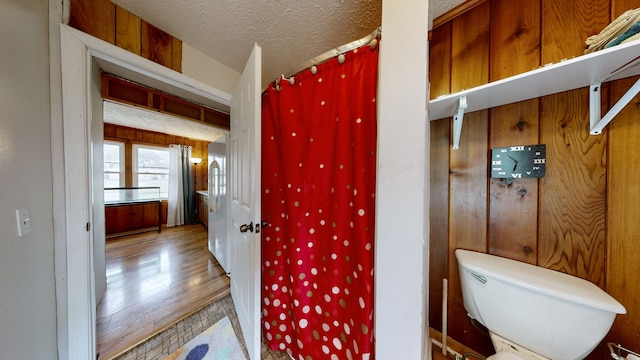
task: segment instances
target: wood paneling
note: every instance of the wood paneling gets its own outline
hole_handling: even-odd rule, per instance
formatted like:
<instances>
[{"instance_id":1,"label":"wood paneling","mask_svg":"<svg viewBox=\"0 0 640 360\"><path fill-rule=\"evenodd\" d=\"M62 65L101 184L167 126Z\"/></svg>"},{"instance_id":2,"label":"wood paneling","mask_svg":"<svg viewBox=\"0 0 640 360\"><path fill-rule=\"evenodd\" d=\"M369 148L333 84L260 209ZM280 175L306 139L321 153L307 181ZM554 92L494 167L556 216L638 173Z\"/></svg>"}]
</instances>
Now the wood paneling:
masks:
<instances>
[{"instance_id":1,"label":"wood paneling","mask_svg":"<svg viewBox=\"0 0 640 360\"><path fill-rule=\"evenodd\" d=\"M430 123L430 141L431 147L429 152L430 160L430 225L429 260L430 264L429 281L429 326L442 330L442 301L443 279L448 279L448 268L449 250L448 246L449 214L449 142L450 122L449 118Z\"/></svg>"},{"instance_id":2,"label":"wood paneling","mask_svg":"<svg viewBox=\"0 0 640 360\"><path fill-rule=\"evenodd\" d=\"M182 41L145 22L135 15L115 5L108 0L71 0L69 25L77 29L155 62L179 72L182 72Z\"/></svg>"},{"instance_id":3,"label":"wood paneling","mask_svg":"<svg viewBox=\"0 0 640 360\"><path fill-rule=\"evenodd\" d=\"M173 41L171 36L165 32L142 20L142 37L141 50L142 56L161 65L171 68L173 67Z\"/></svg>"},{"instance_id":4,"label":"wood paneling","mask_svg":"<svg viewBox=\"0 0 640 360\"><path fill-rule=\"evenodd\" d=\"M115 45L137 55L141 55L141 40L142 22L140 18L125 10L117 6L116 11L115 26L116 30L115 41Z\"/></svg>"},{"instance_id":5,"label":"wood paneling","mask_svg":"<svg viewBox=\"0 0 640 360\"><path fill-rule=\"evenodd\" d=\"M536 264L537 259L538 179L490 179L489 209L490 207L488 253ZM540 65L540 2L532 0L514 2L503 0L492 0L491 5L491 82L536 68ZM535 144L539 142L538 120L539 114L539 101L535 99L490 109L490 148Z\"/></svg>"},{"instance_id":6,"label":"wood paneling","mask_svg":"<svg viewBox=\"0 0 640 360\"><path fill-rule=\"evenodd\" d=\"M442 26L435 29L431 32L431 36L429 54L429 72L430 94L430 98L434 99L439 96L451 93L451 44L452 40L451 35L451 23L447 23Z\"/></svg>"},{"instance_id":7,"label":"wood paneling","mask_svg":"<svg viewBox=\"0 0 640 360\"><path fill-rule=\"evenodd\" d=\"M487 245L487 186L488 110L465 114L464 125L460 140L460 150L450 151L450 184L449 193L450 203L448 263L450 284L459 284L459 277L454 252L457 247L485 252ZM486 83L489 79L489 17L490 3L486 2L452 21L452 31L451 90L456 91ZM480 351L488 351L491 347L489 339L471 325L463 306L460 286L449 286L449 333L453 338L469 340L465 344Z\"/></svg>"},{"instance_id":8,"label":"wood paneling","mask_svg":"<svg viewBox=\"0 0 640 360\"><path fill-rule=\"evenodd\" d=\"M429 275L429 325L442 331L442 303L443 279L448 279L448 255L449 203L449 157L451 118L430 123L430 147L429 151L430 161L430 243L429 261L431 265ZM450 93L451 65L451 22L433 30L431 34L431 42L429 62L430 94L431 98Z\"/></svg>"},{"instance_id":9,"label":"wood paneling","mask_svg":"<svg viewBox=\"0 0 640 360\"><path fill-rule=\"evenodd\" d=\"M608 291L627 308L628 314L618 316L609 335L587 359L608 359L606 340L615 341L636 351L640 335L640 286L636 280L640 267L635 259L640 253L636 240L640 235L640 226L636 220L640 215L640 181L636 175L640 162L640 153L635 151L640 133L640 97L634 100L620 113L600 136L589 136L589 106L588 89L584 88L465 115L459 151L451 149L450 119L431 122L430 305L430 326L441 330L440 290L443 276L449 279L449 334L455 340L486 355L492 351L487 336L472 328L462 305L454 249L461 247L525 261L585 278ZM433 30L431 34L430 51L437 59L430 59L431 98L501 79L551 63L582 55L586 37L597 33L624 11L640 7L640 0L547 0L511 2L504 0L489 0ZM534 144L547 144L547 175L541 179L522 179L506 185L501 179L489 179L488 157L492 147ZM603 84L602 108L604 113L628 88L635 79ZM448 220L442 217L442 210L449 211ZM449 224L446 240L442 233ZM450 60L445 58L450 48Z\"/></svg>"},{"instance_id":10,"label":"wood paneling","mask_svg":"<svg viewBox=\"0 0 640 360\"><path fill-rule=\"evenodd\" d=\"M640 113L639 109L640 97L636 96L609 126L609 148L608 195L607 202L608 206L607 231L608 238L606 290L627 308L628 315L618 316L608 339L615 342L619 342L636 352L640 351L639 341L640 337L640 286L637 280L640 273L640 248L639 244L640 226L640 205L640 178L637 173L640 168L640 153L638 149L638 139L640 139ZM635 82L636 78L612 83L611 89L612 99L617 99Z\"/></svg>"},{"instance_id":11,"label":"wood paneling","mask_svg":"<svg viewBox=\"0 0 640 360\"><path fill-rule=\"evenodd\" d=\"M69 26L73 27L86 33L115 45L115 28L116 6L108 0L70 0L70 11Z\"/></svg>"}]
</instances>

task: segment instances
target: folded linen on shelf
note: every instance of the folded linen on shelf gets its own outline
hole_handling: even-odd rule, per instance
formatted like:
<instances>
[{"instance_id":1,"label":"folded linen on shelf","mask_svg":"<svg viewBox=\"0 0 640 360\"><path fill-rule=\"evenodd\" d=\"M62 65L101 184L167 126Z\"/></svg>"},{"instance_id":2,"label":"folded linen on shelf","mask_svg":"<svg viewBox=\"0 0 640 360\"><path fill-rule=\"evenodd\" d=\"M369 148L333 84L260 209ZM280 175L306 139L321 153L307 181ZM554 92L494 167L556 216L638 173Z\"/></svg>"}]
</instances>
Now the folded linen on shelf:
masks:
<instances>
[{"instance_id":1,"label":"folded linen on shelf","mask_svg":"<svg viewBox=\"0 0 640 360\"><path fill-rule=\"evenodd\" d=\"M640 8L636 9L631 9L626 11L602 30L599 34L588 37L585 42L587 47L584 53L589 53L603 49L612 41L616 39L629 30L635 24L640 21Z\"/></svg>"}]
</instances>

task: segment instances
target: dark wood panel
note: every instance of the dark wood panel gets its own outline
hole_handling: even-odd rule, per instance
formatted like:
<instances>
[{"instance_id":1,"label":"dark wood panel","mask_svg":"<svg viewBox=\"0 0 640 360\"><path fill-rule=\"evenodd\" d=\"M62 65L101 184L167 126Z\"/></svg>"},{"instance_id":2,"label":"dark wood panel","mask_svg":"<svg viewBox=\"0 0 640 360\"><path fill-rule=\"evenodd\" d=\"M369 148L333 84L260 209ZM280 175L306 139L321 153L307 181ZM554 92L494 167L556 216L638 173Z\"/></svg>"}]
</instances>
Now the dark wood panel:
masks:
<instances>
[{"instance_id":1,"label":"dark wood panel","mask_svg":"<svg viewBox=\"0 0 640 360\"><path fill-rule=\"evenodd\" d=\"M448 324L456 324L449 327L449 335L468 346L486 354L492 349L488 336L484 335L472 325L463 306L457 264L454 253L455 249L462 248L487 252L487 228L488 110L465 114L464 125L460 140L460 150L450 151L450 183L449 194L450 200L449 257L449 319ZM490 3L486 2L452 21L452 31L451 90L456 91L486 83L489 79L489 39Z\"/></svg>"},{"instance_id":2,"label":"dark wood panel","mask_svg":"<svg viewBox=\"0 0 640 360\"><path fill-rule=\"evenodd\" d=\"M115 45L115 18L116 6L108 0L71 0L70 5L70 11L69 26L73 27L79 30L110 43Z\"/></svg>"},{"instance_id":3,"label":"dark wood panel","mask_svg":"<svg viewBox=\"0 0 640 360\"><path fill-rule=\"evenodd\" d=\"M172 37L167 33L144 21L142 23L142 37L141 52L142 56L150 60L167 67L172 68L173 58L172 48L173 42Z\"/></svg>"},{"instance_id":4,"label":"dark wood panel","mask_svg":"<svg viewBox=\"0 0 640 360\"><path fill-rule=\"evenodd\" d=\"M541 181L538 265L554 269L584 278L604 288L604 281L606 246L605 238L606 190L606 129L601 136L589 136L589 122L588 89L582 89L542 98L541 139L547 146L546 177Z\"/></svg>"},{"instance_id":5,"label":"dark wood panel","mask_svg":"<svg viewBox=\"0 0 640 360\"><path fill-rule=\"evenodd\" d=\"M599 33L609 22L609 0L577 0L573 1L559 0L547 0L542 2L542 64L554 63L583 54L585 47L585 39L589 36Z\"/></svg>"},{"instance_id":6,"label":"dark wood panel","mask_svg":"<svg viewBox=\"0 0 640 360\"><path fill-rule=\"evenodd\" d=\"M490 3L486 2L476 7L472 10L453 20L452 25L452 40L451 91L454 92L487 83L489 79L489 50L490 38L489 34L490 28Z\"/></svg>"},{"instance_id":7,"label":"dark wood panel","mask_svg":"<svg viewBox=\"0 0 640 360\"><path fill-rule=\"evenodd\" d=\"M141 55L141 32L142 22L140 18L129 12L119 7L116 7L116 15L115 24L116 30L115 45L137 55Z\"/></svg>"},{"instance_id":8,"label":"dark wood panel","mask_svg":"<svg viewBox=\"0 0 640 360\"><path fill-rule=\"evenodd\" d=\"M540 67L540 0L513 1L507 0L491 0L491 52L490 75L491 81L495 81Z\"/></svg>"},{"instance_id":9,"label":"dark wood panel","mask_svg":"<svg viewBox=\"0 0 640 360\"><path fill-rule=\"evenodd\" d=\"M537 219L538 179L490 179L490 209L489 228L489 253L535 264L537 259ZM530 0L516 2L504 0L491 0L491 65L490 76L492 82L536 68L540 65L540 1ZM539 143L538 134L539 107L537 99L495 108L490 111L490 148L534 144Z\"/></svg>"},{"instance_id":10,"label":"dark wood panel","mask_svg":"<svg viewBox=\"0 0 640 360\"><path fill-rule=\"evenodd\" d=\"M182 42L181 40L174 37L172 39L172 69L178 72L182 72Z\"/></svg>"},{"instance_id":11,"label":"dark wood panel","mask_svg":"<svg viewBox=\"0 0 640 360\"><path fill-rule=\"evenodd\" d=\"M542 98L541 142L547 144L547 175L541 183L541 216L539 234L539 265L582 277L604 287L605 256L606 172L606 134L595 137L589 135L589 120L588 89L582 89ZM597 33L609 23L609 0L585 0L568 2L560 0L542 2L542 64L553 62L583 54L585 38Z\"/></svg>"},{"instance_id":12,"label":"dark wood panel","mask_svg":"<svg viewBox=\"0 0 640 360\"><path fill-rule=\"evenodd\" d=\"M609 207L607 220L608 238L608 269L606 281L606 290L626 307L628 315L618 316L610 333L607 338L635 351L640 351L638 344L640 337L640 287L637 280L640 272L640 248L639 244L640 224L638 220L640 216L640 178L637 171L640 166L640 152L638 152L638 139L640 139L640 112L638 108L640 97L636 96L631 102L613 121L609 126L609 148L608 197L607 202ZM612 83L611 88L612 99L618 99L636 80L635 78Z\"/></svg>"},{"instance_id":13,"label":"dark wood panel","mask_svg":"<svg viewBox=\"0 0 640 360\"><path fill-rule=\"evenodd\" d=\"M516 179L510 178L504 179L490 178L490 186L489 205L490 209L489 226L489 239L488 243L489 253L534 264L537 262L538 189L538 179ZM539 115L538 100L536 99L491 109L490 138L490 148L520 145L537 144L539 135L538 126Z\"/></svg>"},{"instance_id":14,"label":"dark wood panel","mask_svg":"<svg viewBox=\"0 0 640 360\"><path fill-rule=\"evenodd\" d=\"M449 210L450 214L449 225L449 300L448 304L449 312L449 335L468 346L484 354L489 354L492 348L489 338L472 325L463 304L457 263L454 253L455 249L461 248L483 252L487 252L487 172L488 116L487 111L480 111L465 115L465 125L460 141L460 150L450 151L450 186L449 190L450 206Z\"/></svg>"},{"instance_id":15,"label":"dark wood panel","mask_svg":"<svg viewBox=\"0 0 640 360\"><path fill-rule=\"evenodd\" d=\"M448 231L449 227L449 156L450 146L449 137L451 124L449 118L430 122L430 205L429 260L430 265L429 280L429 326L442 331L442 303L443 279L449 279L448 271L449 267Z\"/></svg>"},{"instance_id":16,"label":"dark wood panel","mask_svg":"<svg viewBox=\"0 0 640 360\"><path fill-rule=\"evenodd\" d=\"M447 23L431 31L431 36L429 54L429 72L430 94L431 100L439 96L451 93L451 30L451 23Z\"/></svg>"}]
</instances>

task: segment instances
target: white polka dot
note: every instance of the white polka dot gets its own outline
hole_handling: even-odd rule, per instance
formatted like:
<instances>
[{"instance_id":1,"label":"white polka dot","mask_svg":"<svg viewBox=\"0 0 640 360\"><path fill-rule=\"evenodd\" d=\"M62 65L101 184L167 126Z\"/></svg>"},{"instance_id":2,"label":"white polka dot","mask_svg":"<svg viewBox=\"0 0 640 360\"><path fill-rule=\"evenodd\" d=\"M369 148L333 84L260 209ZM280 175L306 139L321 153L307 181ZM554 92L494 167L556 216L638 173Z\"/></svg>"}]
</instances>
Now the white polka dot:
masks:
<instances>
[{"instance_id":1,"label":"white polka dot","mask_svg":"<svg viewBox=\"0 0 640 360\"><path fill-rule=\"evenodd\" d=\"M358 215L360 216L364 216L365 212L365 210L363 209L359 209L358 211Z\"/></svg>"},{"instance_id":2,"label":"white polka dot","mask_svg":"<svg viewBox=\"0 0 640 360\"><path fill-rule=\"evenodd\" d=\"M338 294L340 291L340 289L336 286L335 285L332 289L332 293L334 294Z\"/></svg>"},{"instance_id":3,"label":"white polka dot","mask_svg":"<svg viewBox=\"0 0 640 360\"><path fill-rule=\"evenodd\" d=\"M359 117L357 120L356 118L356 123L360 124L362 121L361 117L360 119Z\"/></svg>"},{"instance_id":4,"label":"white polka dot","mask_svg":"<svg viewBox=\"0 0 640 360\"><path fill-rule=\"evenodd\" d=\"M292 132L291 136L292 134L292 137L295 137L297 134L294 132Z\"/></svg>"},{"instance_id":5,"label":"white polka dot","mask_svg":"<svg viewBox=\"0 0 640 360\"><path fill-rule=\"evenodd\" d=\"M291 339L290 335L286 335L285 337L285 341L289 344L291 343Z\"/></svg>"},{"instance_id":6,"label":"white polka dot","mask_svg":"<svg viewBox=\"0 0 640 360\"><path fill-rule=\"evenodd\" d=\"M330 351L329 347L325 346L327 345L322 345L322 349L323 353L328 355Z\"/></svg>"},{"instance_id":7,"label":"white polka dot","mask_svg":"<svg viewBox=\"0 0 640 360\"><path fill-rule=\"evenodd\" d=\"M338 338L334 338L333 341L333 345L337 348L335 349L341 350L342 348L342 344Z\"/></svg>"},{"instance_id":8,"label":"white polka dot","mask_svg":"<svg viewBox=\"0 0 640 360\"><path fill-rule=\"evenodd\" d=\"M317 314L322 314L322 308L318 305L316 305L315 310Z\"/></svg>"},{"instance_id":9,"label":"white polka dot","mask_svg":"<svg viewBox=\"0 0 640 360\"><path fill-rule=\"evenodd\" d=\"M306 328L308 325L308 321L305 319L301 319L299 322L299 327L302 329Z\"/></svg>"},{"instance_id":10,"label":"white polka dot","mask_svg":"<svg viewBox=\"0 0 640 360\"><path fill-rule=\"evenodd\" d=\"M308 242L307 246L310 248L312 248L314 246L313 242Z\"/></svg>"},{"instance_id":11,"label":"white polka dot","mask_svg":"<svg viewBox=\"0 0 640 360\"><path fill-rule=\"evenodd\" d=\"M320 168L324 168L324 164L320 164L319 166Z\"/></svg>"},{"instance_id":12,"label":"white polka dot","mask_svg":"<svg viewBox=\"0 0 640 360\"><path fill-rule=\"evenodd\" d=\"M371 249L371 243L367 243L365 246L365 249L368 251L372 250Z\"/></svg>"},{"instance_id":13,"label":"white polka dot","mask_svg":"<svg viewBox=\"0 0 640 360\"><path fill-rule=\"evenodd\" d=\"M279 320L283 320L283 322L286 318L286 314L282 313L281 313L279 317L281 319Z\"/></svg>"},{"instance_id":14,"label":"white polka dot","mask_svg":"<svg viewBox=\"0 0 640 360\"><path fill-rule=\"evenodd\" d=\"M360 307L364 309L365 307L365 303L363 298L361 297L359 297L359 303Z\"/></svg>"},{"instance_id":15,"label":"white polka dot","mask_svg":"<svg viewBox=\"0 0 640 360\"><path fill-rule=\"evenodd\" d=\"M349 246L349 240L344 240L343 243L344 246Z\"/></svg>"},{"instance_id":16,"label":"white polka dot","mask_svg":"<svg viewBox=\"0 0 640 360\"><path fill-rule=\"evenodd\" d=\"M320 105L321 103L321 105L325 105L325 101L323 101L325 100L321 101Z\"/></svg>"},{"instance_id":17,"label":"white polka dot","mask_svg":"<svg viewBox=\"0 0 640 360\"><path fill-rule=\"evenodd\" d=\"M333 253L331 256L332 259L335 260L337 259L337 254Z\"/></svg>"},{"instance_id":18,"label":"white polka dot","mask_svg":"<svg viewBox=\"0 0 640 360\"><path fill-rule=\"evenodd\" d=\"M348 335L350 334L350 329L349 325L345 323L343 326L344 326L345 333Z\"/></svg>"},{"instance_id":19,"label":"white polka dot","mask_svg":"<svg viewBox=\"0 0 640 360\"><path fill-rule=\"evenodd\" d=\"M285 324L281 324L279 327L279 330L284 332L285 330L286 332L287 328Z\"/></svg>"},{"instance_id":20,"label":"white polka dot","mask_svg":"<svg viewBox=\"0 0 640 360\"><path fill-rule=\"evenodd\" d=\"M325 294L324 299L326 302L331 302L331 297L327 294Z\"/></svg>"},{"instance_id":21,"label":"white polka dot","mask_svg":"<svg viewBox=\"0 0 640 360\"><path fill-rule=\"evenodd\" d=\"M312 275L317 275L318 271L317 272L317 268L312 268L311 271Z\"/></svg>"},{"instance_id":22,"label":"white polka dot","mask_svg":"<svg viewBox=\"0 0 640 360\"><path fill-rule=\"evenodd\" d=\"M279 299L275 299L273 302L273 304L275 307L279 307L281 302L280 301Z\"/></svg>"},{"instance_id":23,"label":"white polka dot","mask_svg":"<svg viewBox=\"0 0 640 360\"><path fill-rule=\"evenodd\" d=\"M322 325L322 329L326 332L330 331L330 326L328 324L324 323Z\"/></svg>"},{"instance_id":24,"label":"white polka dot","mask_svg":"<svg viewBox=\"0 0 640 360\"><path fill-rule=\"evenodd\" d=\"M315 230L316 229L313 228L309 229L309 233L312 234L316 233L315 232Z\"/></svg>"},{"instance_id":25,"label":"white polka dot","mask_svg":"<svg viewBox=\"0 0 640 360\"><path fill-rule=\"evenodd\" d=\"M310 306L309 305L305 305L304 307L303 305L302 312L305 314L309 313L310 310Z\"/></svg>"},{"instance_id":26,"label":"white polka dot","mask_svg":"<svg viewBox=\"0 0 640 360\"><path fill-rule=\"evenodd\" d=\"M277 291L278 287L278 284L273 284L272 286L272 290L275 291Z\"/></svg>"}]
</instances>

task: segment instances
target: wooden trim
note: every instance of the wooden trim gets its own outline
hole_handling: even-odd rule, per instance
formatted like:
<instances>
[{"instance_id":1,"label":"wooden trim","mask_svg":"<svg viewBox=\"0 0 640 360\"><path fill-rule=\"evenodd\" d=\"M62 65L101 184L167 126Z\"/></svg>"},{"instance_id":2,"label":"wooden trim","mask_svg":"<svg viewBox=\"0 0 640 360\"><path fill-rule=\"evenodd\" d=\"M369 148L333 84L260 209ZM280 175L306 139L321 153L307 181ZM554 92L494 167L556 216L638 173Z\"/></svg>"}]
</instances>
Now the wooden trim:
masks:
<instances>
[{"instance_id":1,"label":"wooden trim","mask_svg":"<svg viewBox=\"0 0 640 360\"><path fill-rule=\"evenodd\" d=\"M103 99L109 100L171 115L186 119L198 121L211 126L228 130L230 129L230 115L215 109L180 98L115 76L107 73L102 73L101 76L102 83L101 87Z\"/></svg>"},{"instance_id":2,"label":"wooden trim","mask_svg":"<svg viewBox=\"0 0 640 360\"><path fill-rule=\"evenodd\" d=\"M487 0L468 0L453 9L433 20L432 30L434 29L441 25L442 25L457 17L474 8L479 5L483 4Z\"/></svg>"}]
</instances>

